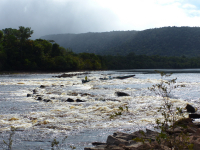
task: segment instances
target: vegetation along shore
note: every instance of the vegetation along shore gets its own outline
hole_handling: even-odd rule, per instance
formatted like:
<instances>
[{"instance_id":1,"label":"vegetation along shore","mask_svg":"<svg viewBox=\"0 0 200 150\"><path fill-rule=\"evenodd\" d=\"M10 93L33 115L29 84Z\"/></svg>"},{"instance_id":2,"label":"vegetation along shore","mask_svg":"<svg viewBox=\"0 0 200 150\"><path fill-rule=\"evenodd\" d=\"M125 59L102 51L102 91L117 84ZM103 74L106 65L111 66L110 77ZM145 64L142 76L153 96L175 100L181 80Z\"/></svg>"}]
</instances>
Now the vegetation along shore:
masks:
<instances>
[{"instance_id":1,"label":"vegetation along shore","mask_svg":"<svg viewBox=\"0 0 200 150\"><path fill-rule=\"evenodd\" d=\"M144 54L138 53L133 50L135 47L129 44L128 48L122 44L120 49L123 50L124 48L125 55L120 55L117 50L113 54L102 53L104 54L86 53L88 51L86 50L80 53L75 53L70 47L66 48L62 47L53 40L38 39L34 40L29 39L33 33L32 28L20 26L18 29L7 28L0 30L0 71L33 71L37 72L42 71L52 72L59 71L66 71L89 70L98 70L125 69L149 69L164 68L168 69L171 68L175 69L188 68L199 68L200 64L200 56L198 52L197 46L193 45L196 48L191 48L191 50L195 50L193 55L187 55L185 52L174 49L174 56L170 51L170 55L163 53L172 49L168 46L163 51L159 51L159 53L154 53L150 54L146 52ZM172 33L176 33L183 32L185 36L189 35L194 32L198 35L199 28L181 28L176 27L172 28L165 28L148 30L142 33L154 33L155 37L163 35L163 37L173 37ZM177 37L177 39L172 41L176 44L180 37ZM166 35L168 30L170 30L169 35ZM189 48L190 43L189 44L184 46ZM96 47L92 47L95 53ZM167 43L171 43L170 41L166 40ZM77 42L76 44L78 45L82 44ZM115 42L113 46L117 45ZM122 35L118 33L120 37ZM133 38L132 41L136 41ZM154 48L158 50L158 47ZM187 51L191 51L188 48ZM149 52L152 51L150 48ZM104 44L102 42L102 47ZM126 33L128 34L128 30ZM193 37L189 36L193 39ZM128 53L127 49L129 49Z\"/></svg>"}]
</instances>

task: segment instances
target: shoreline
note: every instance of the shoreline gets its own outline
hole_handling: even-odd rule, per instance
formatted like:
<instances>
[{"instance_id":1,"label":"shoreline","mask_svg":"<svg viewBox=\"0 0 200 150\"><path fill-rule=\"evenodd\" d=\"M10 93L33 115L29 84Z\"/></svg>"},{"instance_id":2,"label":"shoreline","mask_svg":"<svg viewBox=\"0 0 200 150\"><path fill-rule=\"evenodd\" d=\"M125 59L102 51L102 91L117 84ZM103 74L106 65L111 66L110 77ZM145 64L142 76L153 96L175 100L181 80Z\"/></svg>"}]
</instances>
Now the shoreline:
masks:
<instances>
[{"instance_id":1,"label":"shoreline","mask_svg":"<svg viewBox=\"0 0 200 150\"><path fill-rule=\"evenodd\" d=\"M100 71L115 71L123 73L124 72L129 72L129 73L133 72L137 73L137 72L145 74L157 73L156 72L155 70L162 72L169 73L200 73L200 68L187 68L185 69L128 69L114 70L110 69L112 70L106 70L108 69L102 70L75 70L59 71L38 71L40 70L36 71L0 71L0 75L4 75L17 74L61 74L75 72L83 72Z\"/></svg>"},{"instance_id":2,"label":"shoreline","mask_svg":"<svg viewBox=\"0 0 200 150\"><path fill-rule=\"evenodd\" d=\"M69 70L71 71L67 70L69 71L0 71L0 75L4 75L15 74L53 74L58 73L63 74L64 73L79 72L84 72L99 71L108 71L106 70Z\"/></svg>"}]
</instances>

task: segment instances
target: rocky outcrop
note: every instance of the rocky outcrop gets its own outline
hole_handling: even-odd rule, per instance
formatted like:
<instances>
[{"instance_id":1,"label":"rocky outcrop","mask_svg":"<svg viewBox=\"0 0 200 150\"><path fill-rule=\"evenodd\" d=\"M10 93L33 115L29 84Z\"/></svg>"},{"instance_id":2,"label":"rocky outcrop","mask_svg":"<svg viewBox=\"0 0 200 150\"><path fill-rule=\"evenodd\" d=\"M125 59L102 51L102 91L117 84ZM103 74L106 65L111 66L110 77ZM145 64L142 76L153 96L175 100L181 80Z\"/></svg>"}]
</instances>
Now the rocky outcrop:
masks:
<instances>
[{"instance_id":1,"label":"rocky outcrop","mask_svg":"<svg viewBox=\"0 0 200 150\"><path fill-rule=\"evenodd\" d=\"M90 74L88 72L85 72L81 73L77 73L69 74L65 74L65 73L58 76L52 76L54 77L63 78L76 76L81 75L85 75Z\"/></svg>"},{"instance_id":2,"label":"rocky outcrop","mask_svg":"<svg viewBox=\"0 0 200 150\"><path fill-rule=\"evenodd\" d=\"M30 93L27 94L27 97L32 97L36 100L42 102L54 102L52 101L56 99L57 98L53 97L50 97L50 94L59 95L60 95L63 93L59 91L47 91L51 88L49 85L39 85L41 86L37 89L35 89L31 92L33 92L32 94ZM61 99L63 98L59 98L56 100L59 100L63 102L78 102L78 103L82 102L86 102L86 100L84 100L77 98L78 99L69 98ZM93 95L86 93L85 93L69 92L68 95L71 96L78 96L79 93L82 96L89 96L93 97L91 96L95 97ZM43 92L46 94L48 94L48 96L42 95L38 95L41 93ZM60 85L60 87L62 87L65 85ZM55 87L55 85L52 85L52 87ZM46 89L48 90L45 92L44 92L45 90Z\"/></svg>"},{"instance_id":3,"label":"rocky outcrop","mask_svg":"<svg viewBox=\"0 0 200 150\"><path fill-rule=\"evenodd\" d=\"M66 100L63 101L66 102L86 102L84 100L78 99L74 100L74 99L69 98Z\"/></svg>"},{"instance_id":4,"label":"rocky outcrop","mask_svg":"<svg viewBox=\"0 0 200 150\"><path fill-rule=\"evenodd\" d=\"M100 143L96 142L92 143L95 147L88 147L83 150L146 150L151 149L168 150L171 148L169 144L162 140L160 145L156 140L157 137L159 133L158 132L146 129L146 132L142 131L137 131L131 134L119 132L113 133L113 135L109 135L107 139L106 143ZM167 131L168 134L173 135L176 137L174 138L179 138L178 136L182 133L187 133L189 141L189 143L193 144L193 149L195 150L199 150L200 148L200 129L198 124L193 123L191 118L188 118L177 121L176 124L182 126L186 126L186 128L178 127L173 130L171 130ZM141 139L141 138L145 141L144 143L138 140L132 140L135 139ZM151 140L151 142L147 141Z\"/></svg>"},{"instance_id":5,"label":"rocky outcrop","mask_svg":"<svg viewBox=\"0 0 200 150\"><path fill-rule=\"evenodd\" d=\"M32 97L34 95L32 94L27 94L27 97Z\"/></svg>"},{"instance_id":6,"label":"rocky outcrop","mask_svg":"<svg viewBox=\"0 0 200 150\"><path fill-rule=\"evenodd\" d=\"M64 102L75 102L73 99L69 98Z\"/></svg>"},{"instance_id":7,"label":"rocky outcrop","mask_svg":"<svg viewBox=\"0 0 200 150\"><path fill-rule=\"evenodd\" d=\"M200 114L195 114L197 113L193 114L189 114L189 118L198 119L200 118Z\"/></svg>"},{"instance_id":8,"label":"rocky outcrop","mask_svg":"<svg viewBox=\"0 0 200 150\"><path fill-rule=\"evenodd\" d=\"M47 102L53 102L49 99L45 99L42 101Z\"/></svg>"},{"instance_id":9,"label":"rocky outcrop","mask_svg":"<svg viewBox=\"0 0 200 150\"><path fill-rule=\"evenodd\" d=\"M51 86L45 85L41 85L40 88L46 88Z\"/></svg>"},{"instance_id":10,"label":"rocky outcrop","mask_svg":"<svg viewBox=\"0 0 200 150\"><path fill-rule=\"evenodd\" d=\"M146 136L143 135L142 131L137 131L133 133L129 134L127 133L117 132L112 134L114 135L109 135L107 139L106 143L102 143L98 145L94 145L96 146L92 148L86 148L83 150L136 150L142 146L144 149L143 143L141 142L137 142L132 139L137 138L141 138L141 137L145 139L150 138L154 141L155 141L156 136L158 133L154 131L148 130L147 128L146 135ZM147 150L149 148L148 146Z\"/></svg>"},{"instance_id":11,"label":"rocky outcrop","mask_svg":"<svg viewBox=\"0 0 200 150\"><path fill-rule=\"evenodd\" d=\"M84 100L76 99L76 102L86 102Z\"/></svg>"},{"instance_id":12,"label":"rocky outcrop","mask_svg":"<svg viewBox=\"0 0 200 150\"><path fill-rule=\"evenodd\" d=\"M193 105L187 104L186 108L187 112L191 113L195 113L196 111L194 107L192 106Z\"/></svg>"},{"instance_id":13,"label":"rocky outcrop","mask_svg":"<svg viewBox=\"0 0 200 150\"><path fill-rule=\"evenodd\" d=\"M116 79L125 79L130 78L136 76L134 75L129 75L125 76L121 76L113 77Z\"/></svg>"}]
</instances>

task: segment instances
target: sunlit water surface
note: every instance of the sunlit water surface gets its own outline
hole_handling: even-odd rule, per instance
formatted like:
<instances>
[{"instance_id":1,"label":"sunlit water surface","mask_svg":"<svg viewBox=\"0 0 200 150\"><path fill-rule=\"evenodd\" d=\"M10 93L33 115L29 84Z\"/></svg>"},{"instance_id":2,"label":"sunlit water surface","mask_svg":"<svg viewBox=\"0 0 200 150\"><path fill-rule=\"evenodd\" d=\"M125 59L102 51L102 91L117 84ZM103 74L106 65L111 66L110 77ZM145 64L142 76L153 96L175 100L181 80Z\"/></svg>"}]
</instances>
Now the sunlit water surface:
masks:
<instances>
[{"instance_id":1,"label":"sunlit water surface","mask_svg":"<svg viewBox=\"0 0 200 150\"><path fill-rule=\"evenodd\" d=\"M81 75L68 78L59 78L53 77L61 74L26 74L0 75L0 130L1 134L0 139L0 149L7 149L2 140L8 141L11 126L15 127L16 131L13 137L13 147L15 150L26 149L51 149L51 143L55 137L60 143L60 149L71 149L70 146L74 146L78 149L82 149L91 145L91 143L96 141L101 142L105 142L108 135L116 131L131 132L141 129L149 128L152 129L155 122L155 117L160 119L160 115L156 112L162 103L162 99L147 89L154 84L160 83L161 76L152 70L129 70L123 71L101 71L91 72L87 76L90 82L82 84L82 80L86 75ZM188 102L199 109L200 87L200 78L199 70L163 70L174 73L169 79L177 78L177 85L184 85L173 90L170 96L170 101L176 106L184 108ZM98 78L108 77L113 77L125 75L129 75L134 74L137 76L121 80L120 79L104 80ZM49 102L38 101L36 97L27 97L27 94L33 94L33 89L37 89L37 95L39 95L44 99L52 100ZM112 119L111 116L116 112L120 112L119 107L125 108L121 115L117 116ZM114 93L118 91L127 93L131 96L119 97ZM86 102L65 102L69 98L74 100L79 99ZM45 85L47 88L40 88L40 85ZM67 140L62 141L67 136Z\"/></svg>"}]
</instances>

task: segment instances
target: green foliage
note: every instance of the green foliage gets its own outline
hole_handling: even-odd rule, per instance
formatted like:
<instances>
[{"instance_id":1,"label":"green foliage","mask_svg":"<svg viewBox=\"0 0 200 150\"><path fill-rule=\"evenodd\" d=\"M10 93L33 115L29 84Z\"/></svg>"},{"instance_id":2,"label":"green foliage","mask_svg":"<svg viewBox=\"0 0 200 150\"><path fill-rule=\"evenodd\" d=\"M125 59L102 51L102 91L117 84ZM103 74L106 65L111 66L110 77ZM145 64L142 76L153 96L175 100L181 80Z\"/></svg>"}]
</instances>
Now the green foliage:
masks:
<instances>
[{"instance_id":1,"label":"green foliage","mask_svg":"<svg viewBox=\"0 0 200 150\"><path fill-rule=\"evenodd\" d=\"M71 48L66 50L64 48L59 46L58 44L51 40L45 40L41 39L31 40L29 38L33 34L33 30L30 29L32 28L20 26L19 29L6 28L0 31L0 71L61 71L84 70L103 69L101 65L101 61L98 56L94 54L90 54L86 53L78 55L72 52Z\"/></svg>"},{"instance_id":2,"label":"green foliage","mask_svg":"<svg viewBox=\"0 0 200 150\"><path fill-rule=\"evenodd\" d=\"M200 57L190 57L192 58L186 57L187 58L177 57L173 56L173 57L160 56L156 55L151 56L143 55L135 55L132 53L129 54L125 56L102 56L102 58L103 62L108 69L163 69L161 68L166 69L174 68L172 69L191 68L199 68L200 66Z\"/></svg>"},{"instance_id":3,"label":"green foliage","mask_svg":"<svg viewBox=\"0 0 200 150\"><path fill-rule=\"evenodd\" d=\"M69 147L72 149L76 149L76 147L72 146Z\"/></svg>"},{"instance_id":4,"label":"green foliage","mask_svg":"<svg viewBox=\"0 0 200 150\"><path fill-rule=\"evenodd\" d=\"M172 90L178 87L178 86L175 85L177 79L164 80L163 78L169 77L172 75L170 74L165 74L164 72L160 72L156 71L161 74L161 82L158 84L151 86L153 87L148 89L153 92L157 95L162 97L163 103L163 104L158 111L163 117L163 119L156 119L156 124L157 124L156 128L160 129L161 131L157 137L156 140L160 145L162 141L168 142L170 146L170 148L180 149L184 149L186 147L191 147L191 145L187 143L189 143L189 139L186 133L182 133L178 135L179 138L177 139L177 135L173 134L171 135L166 132L169 131L175 131L175 128L179 127L180 125L176 123L179 120L184 118L184 116L182 112L182 109L178 107L174 108L173 104L170 102L169 97Z\"/></svg>"},{"instance_id":5,"label":"green foliage","mask_svg":"<svg viewBox=\"0 0 200 150\"><path fill-rule=\"evenodd\" d=\"M1 44L1 40L3 39L3 31L0 30L0 42Z\"/></svg>"},{"instance_id":6,"label":"green foliage","mask_svg":"<svg viewBox=\"0 0 200 150\"><path fill-rule=\"evenodd\" d=\"M161 72L155 71L161 74L161 82L158 84L152 86L152 87L148 89L153 92L157 95L161 97L163 102L162 106L158 109L158 112L162 115L163 119L156 119L156 124L155 128L159 129L160 133L156 137L156 141L161 147L163 143L167 144L170 149L174 149L181 150L187 148L192 150L193 148L193 144L189 143L189 138L187 133L181 132L180 134L169 134L169 130L173 133L177 127L187 128L187 126L180 123L181 124L177 123L184 119L184 116L182 112L182 109L178 107L175 108L171 102L170 101L169 97L172 90L178 87L177 84L175 87L176 79L164 80L166 77L170 77L172 75L163 73L165 72ZM136 138L135 141L139 141L144 143L146 139L144 138Z\"/></svg>"},{"instance_id":7,"label":"green foliage","mask_svg":"<svg viewBox=\"0 0 200 150\"><path fill-rule=\"evenodd\" d=\"M54 149L61 150L62 149L62 145L65 141L67 139L67 135L66 137L62 139L61 144L60 142L56 140L56 138L54 138L54 139L51 143L51 150L56 150ZM76 149L76 147L70 145L71 150L72 149Z\"/></svg>"},{"instance_id":8,"label":"green foliage","mask_svg":"<svg viewBox=\"0 0 200 150\"><path fill-rule=\"evenodd\" d=\"M61 150L64 142L66 141L67 137L67 136L63 138L61 142L57 141L55 137L53 140L52 142L51 140L51 150ZM4 143L8 148L6 149L11 150L12 150L13 140L13 135L15 134L16 128L12 126L11 127L11 132L9 136L8 142L7 143L4 139L3 141ZM71 150L72 149L76 149L76 147L70 145Z\"/></svg>"},{"instance_id":9,"label":"green foliage","mask_svg":"<svg viewBox=\"0 0 200 150\"><path fill-rule=\"evenodd\" d=\"M16 128L12 126L11 127L11 132L9 136L8 142L7 143L4 139L3 141L5 145L6 144L8 146L8 150L12 150L13 138L12 140L14 133L15 135Z\"/></svg>"},{"instance_id":10,"label":"green foliage","mask_svg":"<svg viewBox=\"0 0 200 150\"><path fill-rule=\"evenodd\" d=\"M22 26L19 26L18 33L17 34L17 38L21 41L19 42L24 43L27 39L28 41L29 36L30 38L33 33L33 29L32 31L30 27L26 27L26 28Z\"/></svg>"},{"instance_id":11,"label":"green foliage","mask_svg":"<svg viewBox=\"0 0 200 150\"><path fill-rule=\"evenodd\" d=\"M51 150L54 150L54 147L58 147L59 143L60 142L56 140L56 137L51 143Z\"/></svg>"},{"instance_id":12,"label":"green foliage","mask_svg":"<svg viewBox=\"0 0 200 150\"><path fill-rule=\"evenodd\" d=\"M118 116L121 116L124 112L128 112L128 106L120 106L119 108L118 106L118 111L113 113L113 114L110 115L110 120L113 119L114 119Z\"/></svg>"}]
</instances>

